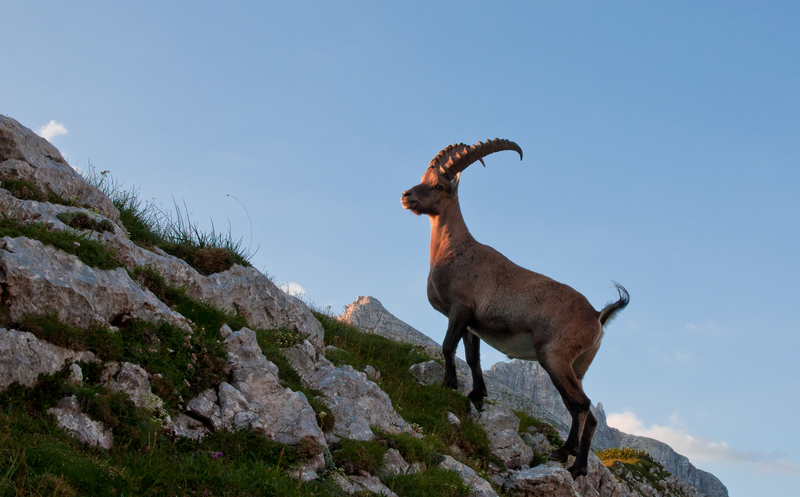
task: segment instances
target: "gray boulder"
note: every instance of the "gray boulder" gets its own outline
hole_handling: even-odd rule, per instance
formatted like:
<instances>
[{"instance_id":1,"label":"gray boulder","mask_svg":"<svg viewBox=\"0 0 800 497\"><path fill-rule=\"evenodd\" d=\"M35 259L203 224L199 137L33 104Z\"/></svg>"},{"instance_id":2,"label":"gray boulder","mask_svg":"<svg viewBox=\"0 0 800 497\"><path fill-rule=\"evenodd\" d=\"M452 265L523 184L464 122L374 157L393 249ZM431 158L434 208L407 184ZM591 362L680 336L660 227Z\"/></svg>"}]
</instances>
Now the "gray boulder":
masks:
<instances>
[{"instance_id":1,"label":"gray boulder","mask_svg":"<svg viewBox=\"0 0 800 497\"><path fill-rule=\"evenodd\" d=\"M200 440L210 434L210 431L198 420L188 416L185 414L179 414L175 420L168 426L168 431L171 436L175 438L181 437L196 440Z\"/></svg>"},{"instance_id":2,"label":"gray boulder","mask_svg":"<svg viewBox=\"0 0 800 497\"><path fill-rule=\"evenodd\" d=\"M408 473L410 468L409 463L405 460L397 449L389 448L384 455L383 464L380 469L380 477L383 481L390 476L401 475Z\"/></svg>"},{"instance_id":3,"label":"gray boulder","mask_svg":"<svg viewBox=\"0 0 800 497\"><path fill-rule=\"evenodd\" d=\"M219 402L219 398L214 389L208 389L193 399L188 402L186 408L188 412L212 426L216 430L221 430L224 426L222 420L222 411Z\"/></svg>"},{"instance_id":4,"label":"gray boulder","mask_svg":"<svg viewBox=\"0 0 800 497\"><path fill-rule=\"evenodd\" d=\"M170 309L150 292L143 289L131 279L125 269L101 270L87 266L75 256L33 240L22 237L13 238L5 237L0 242L0 282L6 289L2 297L9 317L15 321L25 315L39 315L56 312L61 320L79 327L88 327L94 325L105 325L130 319L139 319L154 322L163 320L188 331L190 327L186 319Z\"/></svg>"},{"instance_id":5,"label":"gray boulder","mask_svg":"<svg viewBox=\"0 0 800 497\"><path fill-rule=\"evenodd\" d=\"M60 347L41 341L34 335L28 332L0 328L0 391L4 389L14 382L30 387L35 385L39 373L52 374L62 369L66 361L78 361L93 362L97 360L93 353L86 351L79 352Z\"/></svg>"},{"instance_id":6,"label":"gray boulder","mask_svg":"<svg viewBox=\"0 0 800 497\"><path fill-rule=\"evenodd\" d=\"M409 368L409 372L420 384L424 385L441 384L443 381L445 370L444 366L433 360L422 363L414 364Z\"/></svg>"},{"instance_id":7,"label":"gray boulder","mask_svg":"<svg viewBox=\"0 0 800 497\"><path fill-rule=\"evenodd\" d=\"M377 477L373 476L350 475L348 476L337 473L332 473L333 480L341 487L343 491L349 495L358 494L371 494L388 497L399 497L395 493L385 486Z\"/></svg>"},{"instance_id":8,"label":"gray boulder","mask_svg":"<svg viewBox=\"0 0 800 497\"><path fill-rule=\"evenodd\" d=\"M438 466L443 469L453 471L459 475L466 485L472 488L472 497L497 497L498 495L494 490L489 482L479 476L473 469L466 465L461 463L448 455L444 459Z\"/></svg>"},{"instance_id":9,"label":"gray boulder","mask_svg":"<svg viewBox=\"0 0 800 497\"><path fill-rule=\"evenodd\" d=\"M520 420L508 407L495 405L485 406L477 423L483 428L487 435L492 453L500 459L507 468L516 468L530 464L533 458L533 451L518 434Z\"/></svg>"},{"instance_id":10,"label":"gray boulder","mask_svg":"<svg viewBox=\"0 0 800 497\"><path fill-rule=\"evenodd\" d=\"M85 413L81 412L79 403L74 395L63 399L54 407L47 410L47 413L52 414L56 419L59 426L67 431L72 436L81 442L86 443L93 447L98 447L108 450L112 448L113 444L113 436L110 430L105 428L103 424L97 421L91 420Z\"/></svg>"},{"instance_id":11,"label":"gray boulder","mask_svg":"<svg viewBox=\"0 0 800 497\"><path fill-rule=\"evenodd\" d=\"M509 495L531 497L582 497L578 492L571 476L567 470L557 465L541 465L533 468L514 472L508 479L506 486Z\"/></svg>"},{"instance_id":12,"label":"gray boulder","mask_svg":"<svg viewBox=\"0 0 800 497\"><path fill-rule=\"evenodd\" d=\"M388 395L384 392L362 372L357 371L349 365L337 368L331 365L320 367L314 375L312 381L314 387L322 392L328 405L335 416L335 421L332 433L335 437L359 440L371 440L375 437L370 427L377 427L388 433L397 434L404 432L413 433L412 429L394 409Z\"/></svg>"},{"instance_id":13,"label":"gray boulder","mask_svg":"<svg viewBox=\"0 0 800 497\"><path fill-rule=\"evenodd\" d=\"M35 185L44 192L52 191L66 200L73 200L78 205L87 205L97 209L106 217L115 221L119 219L119 212L108 197L96 188L88 184L67 162L56 148L52 144L12 118L0 114L0 177L12 179L24 179Z\"/></svg>"},{"instance_id":14,"label":"gray boulder","mask_svg":"<svg viewBox=\"0 0 800 497\"><path fill-rule=\"evenodd\" d=\"M163 401L159 397L152 393L151 386L147 372L140 366L126 362L110 362L106 364L101 376L101 379L111 391L120 392L124 392L137 407L143 408L166 416L166 413L163 408Z\"/></svg>"},{"instance_id":15,"label":"gray boulder","mask_svg":"<svg viewBox=\"0 0 800 497\"><path fill-rule=\"evenodd\" d=\"M228 336L225 342L228 348L228 362L233 380L232 384L222 383L219 388L220 416L222 425L226 428L235 430L248 428L265 433L277 442L293 445L298 444L304 438L310 438L321 444L325 443L324 435L317 424L315 414L304 394L282 387L279 382L277 367L263 356L254 332L246 327Z\"/></svg>"},{"instance_id":16,"label":"gray boulder","mask_svg":"<svg viewBox=\"0 0 800 497\"><path fill-rule=\"evenodd\" d=\"M387 394L364 374L347 365L337 368L307 341L284 350L284 353L306 386L319 390L335 417L334 427L328 435L328 440L334 442L341 438L349 438L359 440L371 440L375 437L370 427L375 426L388 433L414 433L412 429L395 410Z\"/></svg>"}]
</instances>

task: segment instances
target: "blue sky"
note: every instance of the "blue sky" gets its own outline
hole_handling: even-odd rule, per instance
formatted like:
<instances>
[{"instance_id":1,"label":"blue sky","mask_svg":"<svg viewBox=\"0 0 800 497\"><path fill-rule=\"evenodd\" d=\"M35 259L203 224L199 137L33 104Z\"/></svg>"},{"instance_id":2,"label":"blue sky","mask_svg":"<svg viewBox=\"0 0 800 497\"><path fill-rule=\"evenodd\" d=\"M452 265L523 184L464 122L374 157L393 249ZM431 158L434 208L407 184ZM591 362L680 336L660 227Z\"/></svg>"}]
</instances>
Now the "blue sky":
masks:
<instances>
[{"instance_id":1,"label":"blue sky","mask_svg":"<svg viewBox=\"0 0 800 497\"><path fill-rule=\"evenodd\" d=\"M200 227L228 227L255 251L252 263L279 282L300 285L308 301L337 312L360 295L373 295L396 315L440 342L447 322L426 303L429 221L401 209L400 193L416 184L433 155L449 144L498 137L515 140L526 153L522 162L512 153L497 154L464 172L460 187L462 210L473 235L519 264L573 286L599 308L614 297L612 278L631 292L631 304L607 330L604 343L584 382L587 393L624 429L662 439L725 482L732 496L792 494L800 481L800 438L786 419L798 411L800 268L800 6L791 2L529 2L271 2L14 2L0 0L0 27L5 43L0 55L0 111L36 131L54 120L64 128L49 137L75 167L95 166L164 208L184 202ZM484 368L504 357L483 345Z\"/></svg>"}]
</instances>

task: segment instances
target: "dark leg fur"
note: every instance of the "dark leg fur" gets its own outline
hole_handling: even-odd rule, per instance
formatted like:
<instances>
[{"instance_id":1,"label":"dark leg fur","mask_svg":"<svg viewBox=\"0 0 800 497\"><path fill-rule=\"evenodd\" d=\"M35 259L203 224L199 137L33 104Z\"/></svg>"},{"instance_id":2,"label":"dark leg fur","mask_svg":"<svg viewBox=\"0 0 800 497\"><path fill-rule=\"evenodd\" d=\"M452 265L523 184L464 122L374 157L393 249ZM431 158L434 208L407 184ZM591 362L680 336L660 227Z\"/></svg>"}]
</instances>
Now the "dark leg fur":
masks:
<instances>
[{"instance_id":1,"label":"dark leg fur","mask_svg":"<svg viewBox=\"0 0 800 497\"><path fill-rule=\"evenodd\" d=\"M565 462L569 455L576 455L575 461L569 470L573 478L587 474L588 454L592 438L597 422L589 410L591 403L582 390L581 382L576 376L571 364L565 364L556 360L551 361L546 355L540 355L540 363L547 372L556 387L572 417L572 422L569 434L565 444L550 455L550 459Z\"/></svg>"},{"instance_id":2,"label":"dark leg fur","mask_svg":"<svg viewBox=\"0 0 800 497\"><path fill-rule=\"evenodd\" d=\"M443 386L447 388L457 389L458 385L455 363L455 353L459 342L467 331L468 314L455 308L450 311L449 318L448 329L443 343L442 350L445 361L445 373L443 382Z\"/></svg>"},{"instance_id":3,"label":"dark leg fur","mask_svg":"<svg viewBox=\"0 0 800 497\"><path fill-rule=\"evenodd\" d=\"M483 406L483 399L487 396L487 392L480 365L480 338L468 331L464 337L465 353L467 361L472 373L473 383L473 388L468 397L479 411Z\"/></svg>"}]
</instances>

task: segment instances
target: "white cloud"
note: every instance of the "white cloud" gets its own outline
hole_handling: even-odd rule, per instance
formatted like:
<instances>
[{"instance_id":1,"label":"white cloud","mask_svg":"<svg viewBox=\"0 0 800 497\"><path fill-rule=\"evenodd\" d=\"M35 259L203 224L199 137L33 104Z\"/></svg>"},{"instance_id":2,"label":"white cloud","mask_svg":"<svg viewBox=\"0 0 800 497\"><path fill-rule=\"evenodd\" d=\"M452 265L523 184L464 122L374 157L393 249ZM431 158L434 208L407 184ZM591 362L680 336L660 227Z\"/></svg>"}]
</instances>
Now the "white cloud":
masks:
<instances>
[{"instance_id":1,"label":"white cloud","mask_svg":"<svg viewBox=\"0 0 800 497\"><path fill-rule=\"evenodd\" d=\"M43 126L38 129L37 133L44 138L50 142L53 137L69 133L65 126L61 123L51 120L49 123Z\"/></svg>"},{"instance_id":2,"label":"white cloud","mask_svg":"<svg viewBox=\"0 0 800 497\"><path fill-rule=\"evenodd\" d=\"M627 411L623 413L610 413L607 417L607 424L625 433L652 438L665 443L674 449L678 453L687 457L692 461L711 461L753 464L758 472L768 472L800 474L800 464L788 461L783 454L776 453L766 454L753 451L741 451L730 448L726 441L716 442L704 437L695 437L686 432L684 425L676 413L670 417L670 424L665 426L654 424L648 427L633 412Z\"/></svg>"},{"instance_id":3,"label":"white cloud","mask_svg":"<svg viewBox=\"0 0 800 497\"><path fill-rule=\"evenodd\" d=\"M298 284L293 282L287 282L280 285L279 288L286 293L293 296L297 297L301 297L306 293L304 289Z\"/></svg>"},{"instance_id":4,"label":"white cloud","mask_svg":"<svg viewBox=\"0 0 800 497\"><path fill-rule=\"evenodd\" d=\"M716 324L713 320L709 319L704 322L698 323L687 323L686 328L690 331L696 333L700 333L708 335L712 337L722 337L726 335L726 332L718 326Z\"/></svg>"}]
</instances>

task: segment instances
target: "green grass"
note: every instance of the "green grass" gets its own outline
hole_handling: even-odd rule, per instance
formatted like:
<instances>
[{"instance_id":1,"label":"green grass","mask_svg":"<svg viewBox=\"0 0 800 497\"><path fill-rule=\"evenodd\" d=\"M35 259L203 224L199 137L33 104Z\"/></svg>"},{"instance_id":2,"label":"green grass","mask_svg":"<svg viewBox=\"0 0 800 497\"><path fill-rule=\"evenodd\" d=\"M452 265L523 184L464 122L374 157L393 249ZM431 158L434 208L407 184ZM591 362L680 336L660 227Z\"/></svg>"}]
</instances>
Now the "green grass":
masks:
<instances>
[{"instance_id":1,"label":"green grass","mask_svg":"<svg viewBox=\"0 0 800 497\"><path fill-rule=\"evenodd\" d=\"M107 249L102 243L89 239L87 235L70 231L48 230L44 224L38 223L23 224L10 218L5 217L0 220L0 237L24 237L37 240L44 244L49 245L76 256L86 265L104 270L113 270L123 265L116 259L116 253Z\"/></svg>"},{"instance_id":2,"label":"green grass","mask_svg":"<svg viewBox=\"0 0 800 497\"><path fill-rule=\"evenodd\" d=\"M381 378L376 382L389 396L395 408L404 419L423 433L431 451L449 453L449 446L455 445L472 458L478 466L485 466L490 460L496 462L490 452L488 439L482 428L468 419L471 411L469 400L458 392L436 385L421 386L408 372L411 365L430 360L428 356L409 345L392 341L380 336L365 333L323 314L314 312L325 330L325 345L334 345L344 351L328 353L327 357L336 365L348 364L358 370L369 364L381 370ZM461 421L460 429L455 427L446 420L446 412L453 412Z\"/></svg>"},{"instance_id":3,"label":"green grass","mask_svg":"<svg viewBox=\"0 0 800 497\"><path fill-rule=\"evenodd\" d=\"M466 497L472 494L472 489L464 483L455 472L443 470L438 468L431 468L426 471L418 474L392 476L387 479L386 485L401 497L426 497L430 496L455 497Z\"/></svg>"},{"instance_id":4,"label":"green grass","mask_svg":"<svg viewBox=\"0 0 800 497\"><path fill-rule=\"evenodd\" d=\"M336 465L344 470L346 474L354 474L358 475L360 471L366 471L373 475L378 473L379 468L383 466L383 459L387 449L383 444L378 441L360 441L347 439L343 439L331 447L332 456Z\"/></svg>"},{"instance_id":5,"label":"green grass","mask_svg":"<svg viewBox=\"0 0 800 497\"><path fill-rule=\"evenodd\" d=\"M134 406L123 394L107 392L103 387L93 386L77 387L65 382L67 368L54 375L41 375L35 389L13 384L0 397L0 495L87 495L108 496L131 495L158 496L186 495L275 496L340 496L345 495L328 479L302 485L285 473L286 467L303 460L308 456L296 448L276 443L258 434L246 432L215 432L200 442L187 439L171 440L164 435L158 423L150 414ZM73 439L56 426L53 418L44 412L60 398L70 394L77 395L86 412L114 426L115 445L109 452L92 448Z\"/></svg>"}]
</instances>

